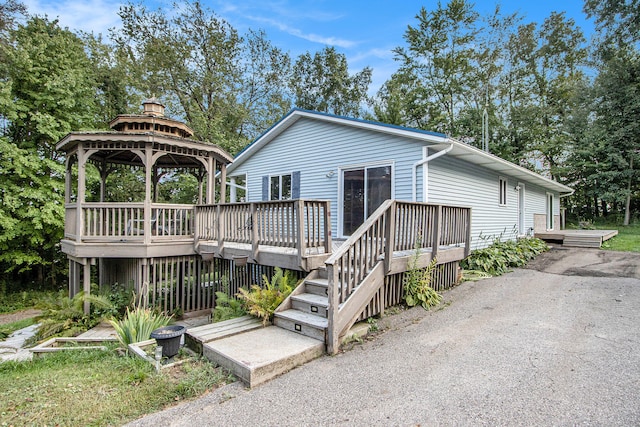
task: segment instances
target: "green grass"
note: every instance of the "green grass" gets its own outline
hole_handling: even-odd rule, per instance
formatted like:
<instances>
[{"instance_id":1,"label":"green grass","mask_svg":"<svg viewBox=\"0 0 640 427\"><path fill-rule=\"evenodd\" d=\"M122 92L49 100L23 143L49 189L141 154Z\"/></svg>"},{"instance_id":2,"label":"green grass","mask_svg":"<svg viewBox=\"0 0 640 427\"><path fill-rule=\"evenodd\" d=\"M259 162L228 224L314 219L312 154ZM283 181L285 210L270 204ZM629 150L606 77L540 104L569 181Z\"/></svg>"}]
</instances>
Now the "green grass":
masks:
<instances>
[{"instance_id":1,"label":"green grass","mask_svg":"<svg viewBox=\"0 0 640 427\"><path fill-rule=\"evenodd\" d=\"M604 242L601 249L629 252L640 252L640 223L637 219L627 226L621 225L621 221L615 221L599 219L592 222L588 221L589 229L608 230L618 230L618 235ZM577 220L567 221L567 229L576 229L580 228Z\"/></svg>"},{"instance_id":2,"label":"green grass","mask_svg":"<svg viewBox=\"0 0 640 427\"><path fill-rule=\"evenodd\" d=\"M184 399L195 397L233 380L229 374L203 360L193 360L172 368L167 368L158 373L149 363L137 358L118 355L115 351L78 351L48 354L28 362L7 362L0 364L0 425L49 425L84 426L121 425L149 413L159 410Z\"/></svg>"},{"instance_id":3,"label":"green grass","mask_svg":"<svg viewBox=\"0 0 640 427\"><path fill-rule=\"evenodd\" d=\"M25 328L34 324L34 318L27 318L14 322L2 325L0 325L0 340L5 338L15 331Z\"/></svg>"},{"instance_id":4,"label":"green grass","mask_svg":"<svg viewBox=\"0 0 640 427\"><path fill-rule=\"evenodd\" d=\"M618 251L635 252L640 252L640 224L636 223L628 226L616 225L605 225L597 224L598 229L618 229L618 235L609 240L605 241L602 246L603 249Z\"/></svg>"}]
</instances>

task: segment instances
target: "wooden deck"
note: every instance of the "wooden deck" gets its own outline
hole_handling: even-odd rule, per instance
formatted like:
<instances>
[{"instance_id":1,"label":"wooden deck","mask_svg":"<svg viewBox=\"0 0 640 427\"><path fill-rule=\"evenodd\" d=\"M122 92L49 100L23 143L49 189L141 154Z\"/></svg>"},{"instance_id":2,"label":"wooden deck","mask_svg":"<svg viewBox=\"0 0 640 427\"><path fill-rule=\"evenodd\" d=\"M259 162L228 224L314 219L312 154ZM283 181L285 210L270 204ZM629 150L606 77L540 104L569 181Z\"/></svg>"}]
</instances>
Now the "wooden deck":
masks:
<instances>
[{"instance_id":1,"label":"wooden deck","mask_svg":"<svg viewBox=\"0 0 640 427\"><path fill-rule=\"evenodd\" d=\"M561 230L549 232L535 233L535 237L539 238L546 241L558 241L562 242L563 246L577 247L600 248L603 242L610 239L618 234L618 230Z\"/></svg>"}]
</instances>

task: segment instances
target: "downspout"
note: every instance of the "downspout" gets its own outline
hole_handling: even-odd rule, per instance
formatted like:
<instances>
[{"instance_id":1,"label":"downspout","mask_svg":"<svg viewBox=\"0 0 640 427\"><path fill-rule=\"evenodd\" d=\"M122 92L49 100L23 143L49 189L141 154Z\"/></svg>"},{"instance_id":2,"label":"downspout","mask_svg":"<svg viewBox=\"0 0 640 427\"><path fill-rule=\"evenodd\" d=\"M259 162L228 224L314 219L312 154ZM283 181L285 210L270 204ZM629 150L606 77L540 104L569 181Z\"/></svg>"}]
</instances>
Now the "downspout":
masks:
<instances>
[{"instance_id":1,"label":"downspout","mask_svg":"<svg viewBox=\"0 0 640 427\"><path fill-rule=\"evenodd\" d=\"M420 160L414 163L412 169L412 201L415 202L417 201L417 168L433 160L446 154L452 150L454 145L455 144L449 142L450 146L429 156L425 157L423 151L423 159Z\"/></svg>"}]
</instances>

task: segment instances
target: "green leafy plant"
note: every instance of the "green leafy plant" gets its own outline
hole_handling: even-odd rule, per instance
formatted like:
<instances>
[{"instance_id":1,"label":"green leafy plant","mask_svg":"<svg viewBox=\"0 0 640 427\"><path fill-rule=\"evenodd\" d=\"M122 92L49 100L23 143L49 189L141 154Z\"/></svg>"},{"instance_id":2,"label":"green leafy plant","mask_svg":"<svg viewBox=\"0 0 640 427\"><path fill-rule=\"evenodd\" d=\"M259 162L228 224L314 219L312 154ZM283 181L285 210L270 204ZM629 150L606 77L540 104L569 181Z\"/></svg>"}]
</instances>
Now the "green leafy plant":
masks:
<instances>
[{"instance_id":1,"label":"green leafy plant","mask_svg":"<svg viewBox=\"0 0 640 427\"><path fill-rule=\"evenodd\" d=\"M230 286L227 276L223 276L220 280L220 291L215 291L216 298L215 307L212 312L213 322L218 322L243 316L247 314L247 313L243 305L243 301L235 298L230 295Z\"/></svg>"},{"instance_id":2,"label":"green leafy plant","mask_svg":"<svg viewBox=\"0 0 640 427\"><path fill-rule=\"evenodd\" d=\"M461 262L461 266L465 271L470 270L483 272L492 276L497 276L508 272L510 268L519 267L524 265L530 260L539 254L549 249L548 245L540 239L534 238L522 238L517 240L501 241L497 239L489 246L482 249L476 250L468 257Z\"/></svg>"},{"instance_id":3,"label":"green leafy plant","mask_svg":"<svg viewBox=\"0 0 640 427\"><path fill-rule=\"evenodd\" d=\"M243 316L247 313L243 306L243 301L230 297L227 293L220 291L215 292L216 298L216 305L213 311L213 322L218 322Z\"/></svg>"},{"instance_id":4,"label":"green leafy plant","mask_svg":"<svg viewBox=\"0 0 640 427\"><path fill-rule=\"evenodd\" d=\"M252 285L250 290L243 289L239 289L238 297L242 300L244 308L252 315L262 319L264 325L273 319L273 315L276 309L293 290L298 282L291 272L283 270L276 266L274 274L270 282L266 275L262 276L264 286Z\"/></svg>"},{"instance_id":5,"label":"green leafy plant","mask_svg":"<svg viewBox=\"0 0 640 427\"><path fill-rule=\"evenodd\" d=\"M426 268L419 268L418 263L420 256L420 239L417 239L414 253L409 262L409 269L405 274L403 279L404 295L405 303L410 307L420 305L426 310L439 304L441 300L441 295L430 286L432 278L432 274L437 264L437 259L433 258L430 263Z\"/></svg>"},{"instance_id":6,"label":"green leafy plant","mask_svg":"<svg viewBox=\"0 0 640 427\"><path fill-rule=\"evenodd\" d=\"M129 344L144 341L149 339L151 334L154 330L167 325L171 322L172 318L164 314L148 308L138 306L131 309L127 308L125 316L122 320L118 321L114 320L110 320L110 324L114 327L119 341L125 348Z\"/></svg>"},{"instance_id":7,"label":"green leafy plant","mask_svg":"<svg viewBox=\"0 0 640 427\"><path fill-rule=\"evenodd\" d=\"M40 315L36 317L36 321L40 323L37 334L37 339L40 340L55 336L75 336L95 326L104 318L99 314L99 310L112 308L111 303L105 297L97 295L85 295L84 292L80 292L71 299L61 292L56 295L43 298L36 306L43 311ZM84 313L84 304L85 300L89 302L92 309L88 315Z\"/></svg>"}]
</instances>

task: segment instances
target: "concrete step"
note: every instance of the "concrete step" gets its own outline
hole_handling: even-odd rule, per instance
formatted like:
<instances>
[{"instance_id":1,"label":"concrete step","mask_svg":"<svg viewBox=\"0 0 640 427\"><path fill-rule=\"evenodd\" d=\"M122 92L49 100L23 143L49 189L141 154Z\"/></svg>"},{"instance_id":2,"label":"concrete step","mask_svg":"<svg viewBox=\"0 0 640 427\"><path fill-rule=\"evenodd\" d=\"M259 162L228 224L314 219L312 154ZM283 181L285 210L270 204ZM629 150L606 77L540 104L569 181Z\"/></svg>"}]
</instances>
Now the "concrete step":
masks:
<instances>
[{"instance_id":1,"label":"concrete step","mask_svg":"<svg viewBox=\"0 0 640 427\"><path fill-rule=\"evenodd\" d=\"M185 337L185 344L190 348L198 353L203 354L202 344L206 343L263 327L262 321L255 317L246 315L241 317L220 322L207 324L202 326L192 328L188 328Z\"/></svg>"},{"instance_id":2,"label":"concrete step","mask_svg":"<svg viewBox=\"0 0 640 427\"><path fill-rule=\"evenodd\" d=\"M274 319L274 323L276 326L325 342L325 335L328 324L328 319L298 310L291 309L276 313Z\"/></svg>"},{"instance_id":3,"label":"concrete step","mask_svg":"<svg viewBox=\"0 0 640 427\"><path fill-rule=\"evenodd\" d=\"M328 296L328 279L324 278L317 278L315 279L308 279L304 282L306 293L309 293L324 296Z\"/></svg>"},{"instance_id":4,"label":"concrete step","mask_svg":"<svg viewBox=\"0 0 640 427\"><path fill-rule=\"evenodd\" d=\"M322 317L327 317L328 297L320 295L308 293L303 293L291 297L292 308Z\"/></svg>"},{"instance_id":5,"label":"concrete step","mask_svg":"<svg viewBox=\"0 0 640 427\"><path fill-rule=\"evenodd\" d=\"M269 326L203 344L203 355L209 360L227 369L250 387L254 387L290 370L324 354L326 344L322 341L288 331L274 326Z\"/></svg>"}]
</instances>

